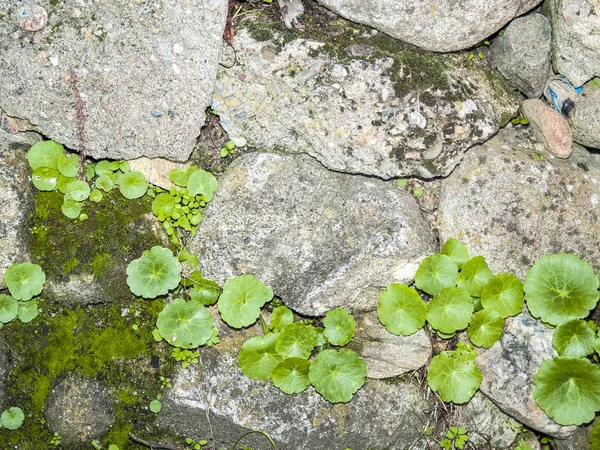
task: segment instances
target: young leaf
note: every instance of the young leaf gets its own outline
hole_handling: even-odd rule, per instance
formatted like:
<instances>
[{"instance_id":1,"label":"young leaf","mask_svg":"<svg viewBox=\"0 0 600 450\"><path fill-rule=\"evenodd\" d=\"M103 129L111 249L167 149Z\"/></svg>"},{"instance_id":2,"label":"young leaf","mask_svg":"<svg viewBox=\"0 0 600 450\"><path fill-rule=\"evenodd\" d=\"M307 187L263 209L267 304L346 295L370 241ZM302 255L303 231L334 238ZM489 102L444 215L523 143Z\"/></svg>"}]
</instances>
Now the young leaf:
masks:
<instances>
[{"instance_id":1,"label":"young leaf","mask_svg":"<svg viewBox=\"0 0 600 450\"><path fill-rule=\"evenodd\" d=\"M308 376L311 363L306 359L293 357L282 360L275 366L271 374L273 384L287 394L292 394L304 391L310 384Z\"/></svg>"},{"instance_id":2,"label":"young leaf","mask_svg":"<svg viewBox=\"0 0 600 450\"><path fill-rule=\"evenodd\" d=\"M576 319L570 321L564 322L557 326L554 332L553 337L552 344L560 356L577 357L585 357L594 353L595 336L595 332L585 321Z\"/></svg>"},{"instance_id":3,"label":"young leaf","mask_svg":"<svg viewBox=\"0 0 600 450\"><path fill-rule=\"evenodd\" d=\"M113 189L114 185L113 180L107 175L105 174L98 177L95 182L96 187L103 190L103 191L108 192Z\"/></svg>"},{"instance_id":4,"label":"young leaf","mask_svg":"<svg viewBox=\"0 0 600 450\"><path fill-rule=\"evenodd\" d=\"M445 288L441 293L433 298L429 303L427 307L427 320L433 328L444 333L452 333L466 328L470 322L474 307L472 299L468 293L457 287Z\"/></svg>"},{"instance_id":5,"label":"young leaf","mask_svg":"<svg viewBox=\"0 0 600 450\"><path fill-rule=\"evenodd\" d=\"M242 346L238 358L238 363L241 370L247 377L258 380L265 380L269 378L274 368L282 359L275 350L276 343L279 337L279 333L269 333L264 336L257 336L247 340Z\"/></svg>"},{"instance_id":6,"label":"young leaf","mask_svg":"<svg viewBox=\"0 0 600 450\"><path fill-rule=\"evenodd\" d=\"M319 352L314 361L310 366L309 371L309 379L311 383L315 388L325 399L331 403L347 402L351 400L354 393L364 384L367 373L366 364L356 353L351 350L345 349L338 351L331 349Z\"/></svg>"},{"instance_id":7,"label":"young leaf","mask_svg":"<svg viewBox=\"0 0 600 450\"><path fill-rule=\"evenodd\" d=\"M427 381L431 389L439 394L441 399L445 402L451 402L459 404L467 402L470 400L480 386L482 379L482 375L475 363L475 355L467 354L457 351L443 351L432 359L428 369Z\"/></svg>"},{"instance_id":8,"label":"young leaf","mask_svg":"<svg viewBox=\"0 0 600 450\"><path fill-rule=\"evenodd\" d=\"M10 296L2 294L0 294L0 323L9 323L17 317L19 306L17 300Z\"/></svg>"},{"instance_id":9,"label":"young leaf","mask_svg":"<svg viewBox=\"0 0 600 450\"><path fill-rule=\"evenodd\" d=\"M151 250L144 252L141 258L132 261L128 266L126 272L128 276L127 283L131 290L135 295L147 298L154 298L160 295L166 295L172 289L177 287L181 278L181 264L169 249L155 245Z\"/></svg>"},{"instance_id":10,"label":"young leaf","mask_svg":"<svg viewBox=\"0 0 600 450\"><path fill-rule=\"evenodd\" d=\"M204 196L205 201L209 201L213 199L213 195L217 188L217 180L212 174L203 170L196 170L190 176L187 185L189 195L193 197L200 194Z\"/></svg>"},{"instance_id":11,"label":"young leaf","mask_svg":"<svg viewBox=\"0 0 600 450\"><path fill-rule=\"evenodd\" d=\"M61 174L57 170L53 168L43 167L39 167L33 171L31 178L34 185L38 190L43 191L52 191L56 189L58 180Z\"/></svg>"},{"instance_id":12,"label":"young leaf","mask_svg":"<svg viewBox=\"0 0 600 450\"><path fill-rule=\"evenodd\" d=\"M57 169L57 162L59 157L64 154L64 147L56 142L49 140L51 141L44 141L38 142L32 146L27 155L30 167L34 170L41 167L52 168Z\"/></svg>"},{"instance_id":13,"label":"young leaf","mask_svg":"<svg viewBox=\"0 0 600 450\"><path fill-rule=\"evenodd\" d=\"M440 253L446 255L461 269L465 263L469 260L469 255L468 250L466 245L457 239L451 238L445 242Z\"/></svg>"},{"instance_id":14,"label":"young leaf","mask_svg":"<svg viewBox=\"0 0 600 450\"><path fill-rule=\"evenodd\" d=\"M211 338L214 326L212 316L205 306L198 302L194 301L187 302L183 299L179 298L170 303L159 313L156 324L161 336L170 344L174 346L186 349L195 348L206 343Z\"/></svg>"},{"instance_id":15,"label":"young leaf","mask_svg":"<svg viewBox=\"0 0 600 450\"><path fill-rule=\"evenodd\" d=\"M70 184L78 180L76 179L78 178L70 177L66 177L62 175L58 178L56 185L56 186L61 193L65 194L69 191L70 187Z\"/></svg>"},{"instance_id":16,"label":"young leaf","mask_svg":"<svg viewBox=\"0 0 600 450\"><path fill-rule=\"evenodd\" d=\"M76 177L79 169L78 161L78 157L74 154L66 155L62 152L57 159L57 169L63 176L68 177Z\"/></svg>"},{"instance_id":17,"label":"young leaf","mask_svg":"<svg viewBox=\"0 0 600 450\"><path fill-rule=\"evenodd\" d=\"M101 191L97 189L93 189L90 193L89 200L95 202L99 202L102 200L103 196L102 192Z\"/></svg>"},{"instance_id":18,"label":"young leaf","mask_svg":"<svg viewBox=\"0 0 600 450\"><path fill-rule=\"evenodd\" d=\"M12 264L5 273L4 280L11 295L17 300L28 300L41 293L46 280L45 274L39 265L30 263L24 263L20 264Z\"/></svg>"},{"instance_id":19,"label":"young leaf","mask_svg":"<svg viewBox=\"0 0 600 450\"><path fill-rule=\"evenodd\" d=\"M0 422L2 426L9 430L15 430L19 428L22 424L24 420L24 414L20 407L11 407L3 412L0 418Z\"/></svg>"},{"instance_id":20,"label":"young leaf","mask_svg":"<svg viewBox=\"0 0 600 450\"><path fill-rule=\"evenodd\" d=\"M493 275L487 264L482 256L476 256L465 263L457 280L457 286L467 291L472 297L480 297L483 287L489 282Z\"/></svg>"},{"instance_id":21,"label":"young leaf","mask_svg":"<svg viewBox=\"0 0 600 450\"><path fill-rule=\"evenodd\" d=\"M102 160L97 163L95 167L95 171L96 175L100 176L104 175L108 175L112 174L113 171L110 167L110 162L106 160Z\"/></svg>"},{"instance_id":22,"label":"young leaf","mask_svg":"<svg viewBox=\"0 0 600 450\"><path fill-rule=\"evenodd\" d=\"M315 331L310 327L301 322L298 322L285 326L282 330L276 345L276 352L283 358L297 357L307 359L309 358L316 344L317 337Z\"/></svg>"},{"instance_id":23,"label":"young leaf","mask_svg":"<svg viewBox=\"0 0 600 450\"><path fill-rule=\"evenodd\" d=\"M541 257L528 272L524 286L525 298L529 310L534 317L539 318L544 322L554 325L572 319L578 319L586 317L595 306L599 298L598 288L599 281L591 266L574 254L555 254Z\"/></svg>"},{"instance_id":24,"label":"young leaf","mask_svg":"<svg viewBox=\"0 0 600 450\"><path fill-rule=\"evenodd\" d=\"M384 325L387 331L393 334L409 336L425 325L427 307L416 291L412 288L404 284L391 284L383 291L379 297L379 303L377 311L380 322Z\"/></svg>"},{"instance_id":25,"label":"young leaf","mask_svg":"<svg viewBox=\"0 0 600 450\"><path fill-rule=\"evenodd\" d=\"M337 308L328 312L323 321L325 338L333 345L342 346L348 344L354 335L355 327L355 322L353 317L345 310L341 308Z\"/></svg>"},{"instance_id":26,"label":"young leaf","mask_svg":"<svg viewBox=\"0 0 600 450\"><path fill-rule=\"evenodd\" d=\"M432 295L438 294L445 288L455 286L458 275L458 267L447 255L434 254L423 260L415 275L415 285L420 289Z\"/></svg>"},{"instance_id":27,"label":"young leaf","mask_svg":"<svg viewBox=\"0 0 600 450\"><path fill-rule=\"evenodd\" d=\"M258 318L261 309L265 303L273 298L273 292L270 287L265 286L260 280L249 274L245 274L233 278L227 281L224 286L218 302L218 308L222 318L228 325L234 328L240 328L248 326L255 322Z\"/></svg>"},{"instance_id":28,"label":"young leaf","mask_svg":"<svg viewBox=\"0 0 600 450\"><path fill-rule=\"evenodd\" d=\"M592 420L596 411L600 410L600 366L596 365L584 358L574 358L557 356L553 359L546 360L542 362L534 379L534 386L533 397L546 414L560 425L580 425Z\"/></svg>"},{"instance_id":29,"label":"young leaf","mask_svg":"<svg viewBox=\"0 0 600 450\"><path fill-rule=\"evenodd\" d=\"M72 199L76 201L81 202L85 200L89 197L90 192L90 188L87 182L79 180L77 180L71 183L70 182L68 189L66 193L70 194Z\"/></svg>"},{"instance_id":30,"label":"young leaf","mask_svg":"<svg viewBox=\"0 0 600 450\"><path fill-rule=\"evenodd\" d=\"M64 215L69 218L74 219L78 218L80 216L82 209L81 203L75 200L65 198L63 203L61 206L61 210Z\"/></svg>"},{"instance_id":31,"label":"young leaf","mask_svg":"<svg viewBox=\"0 0 600 450\"><path fill-rule=\"evenodd\" d=\"M485 285L481 293L481 304L484 308L496 311L500 316L504 318L517 315L521 312L523 304L523 286L521 282L515 275L507 273L503 273L495 276Z\"/></svg>"},{"instance_id":32,"label":"young leaf","mask_svg":"<svg viewBox=\"0 0 600 450\"><path fill-rule=\"evenodd\" d=\"M38 316L39 312L37 303L35 299L32 299L24 302L19 302L18 307L18 312L17 317L24 323L28 323Z\"/></svg>"},{"instance_id":33,"label":"young leaf","mask_svg":"<svg viewBox=\"0 0 600 450\"><path fill-rule=\"evenodd\" d=\"M484 309L474 314L471 320L468 331L469 338L474 345L485 348L489 348L499 339L502 334L504 326L504 319L499 316L497 312L493 310Z\"/></svg>"},{"instance_id":34,"label":"young leaf","mask_svg":"<svg viewBox=\"0 0 600 450\"><path fill-rule=\"evenodd\" d=\"M199 170L197 166L192 166L184 170L174 169L170 171L168 177L170 181L177 185L182 187L186 187L188 183L190 176L195 172Z\"/></svg>"},{"instance_id":35,"label":"young leaf","mask_svg":"<svg viewBox=\"0 0 600 450\"><path fill-rule=\"evenodd\" d=\"M159 400L155 399L150 402L149 407L150 411L154 413L154 414L158 414L162 409L162 404Z\"/></svg>"},{"instance_id":36,"label":"young leaf","mask_svg":"<svg viewBox=\"0 0 600 450\"><path fill-rule=\"evenodd\" d=\"M270 320L269 329L277 332L281 331L285 326L290 324L294 322L294 317L293 313L289 308L284 305L277 307L273 309Z\"/></svg>"},{"instance_id":37,"label":"young leaf","mask_svg":"<svg viewBox=\"0 0 600 450\"><path fill-rule=\"evenodd\" d=\"M205 278L200 278L195 280L194 287L190 290L189 294L191 299L199 302L207 306L212 305L216 303L219 297L221 291L219 287L215 281L209 280Z\"/></svg>"},{"instance_id":38,"label":"young leaf","mask_svg":"<svg viewBox=\"0 0 600 450\"><path fill-rule=\"evenodd\" d=\"M145 177L142 173L133 171L122 174L124 175L120 176L118 182L120 191L123 196L128 199L133 199L138 198L142 196L146 193L147 189L147 182Z\"/></svg>"}]
</instances>

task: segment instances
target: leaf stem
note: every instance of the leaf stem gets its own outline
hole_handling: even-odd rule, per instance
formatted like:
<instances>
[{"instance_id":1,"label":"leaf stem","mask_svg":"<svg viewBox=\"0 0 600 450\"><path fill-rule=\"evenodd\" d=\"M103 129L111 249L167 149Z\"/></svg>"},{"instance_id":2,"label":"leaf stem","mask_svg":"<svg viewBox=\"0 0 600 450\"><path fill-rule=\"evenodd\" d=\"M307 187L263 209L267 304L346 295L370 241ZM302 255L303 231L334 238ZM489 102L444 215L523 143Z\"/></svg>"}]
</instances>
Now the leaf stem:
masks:
<instances>
[{"instance_id":1,"label":"leaf stem","mask_svg":"<svg viewBox=\"0 0 600 450\"><path fill-rule=\"evenodd\" d=\"M262 430L250 430L239 437L233 445L231 450L235 450L238 443L246 436L254 433L258 433L264 435L268 440L272 446L273 450L277 450L276 444L275 444L273 440L270 436L269 434ZM262 320L262 315L261 318Z\"/></svg>"},{"instance_id":2,"label":"leaf stem","mask_svg":"<svg viewBox=\"0 0 600 450\"><path fill-rule=\"evenodd\" d=\"M268 332L268 328L266 322L263 317L262 314L259 314L259 317L263 331L263 333L265 336Z\"/></svg>"}]
</instances>

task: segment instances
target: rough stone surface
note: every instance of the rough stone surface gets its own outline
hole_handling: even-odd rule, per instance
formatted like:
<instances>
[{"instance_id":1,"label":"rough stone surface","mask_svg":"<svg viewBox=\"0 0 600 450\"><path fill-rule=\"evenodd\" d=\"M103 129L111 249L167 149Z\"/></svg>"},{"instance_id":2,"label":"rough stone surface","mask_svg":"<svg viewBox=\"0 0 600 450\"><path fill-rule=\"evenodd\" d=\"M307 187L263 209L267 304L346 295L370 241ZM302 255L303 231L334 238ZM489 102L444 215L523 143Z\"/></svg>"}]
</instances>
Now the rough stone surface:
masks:
<instances>
[{"instance_id":1,"label":"rough stone surface","mask_svg":"<svg viewBox=\"0 0 600 450\"><path fill-rule=\"evenodd\" d=\"M42 138L35 133L28 133L10 134L0 129L0 209L2 213L0 217L0 289L5 288L4 274L9 266L14 263L29 262L29 251L24 234L26 230L26 222L29 212L26 205L31 201L35 189L29 180L30 168L27 160L26 153L32 145Z\"/></svg>"},{"instance_id":2,"label":"rough stone surface","mask_svg":"<svg viewBox=\"0 0 600 450\"><path fill-rule=\"evenodd\" d=\"M406 282L411 280L421 260L438 249L436 241L412 197L393 183L363 177L331 172L309 157L302 155L286 155L262 153L249 153L236 160L222 179L214 199L209 204L197 234L190 244L190 250L199 257L204 275L222 284L229 278L244 273L251 273L271 287L290 308L302 314L319 315L340 306L353 310L374 310L382 288L394 281Z\"/></svg>"},{"instance_id":3,"label":"rough stone surface","mask_svg":"<svg viewBox=\"0 0 600 450\"><path fill-rule=\"evenodd\" d=\"M488 139L515 114L521 98L498 77L467 60L466 55L445 56L419 50L380 34L372 36L357 28L357 38L348 41L354 44L339 48L337 54L331 55L331 43L296 38L277 50L282 35L275 33L270 41L257 41L244 29L236 35L237 65L220 71L212 105L221 118L221 124L232 138L243 136L251 147L266 151L285 151L293 153L307 153L332 170L388 178L413 175L425 178L448 175L459 162L467 149Z\"/></svg>"},{"instance_id":4,"label":"rough stone surface","mask_svg":"<svg viewBox=\"0 0 600 450\"><path fill-rule=\"evenodd\" d=\"M530 121L530 125L536 137L550 153L559 158L567 158L571 155L573 142L571 129L565 117L539 99L530 99L524 101L522 107L522 112L525 118Z\"/></svg>"},{"instance_id":5,"label":"rough stone surface","mask_svg":"<svg viewBox=\"0 0 600 450\"><path fill-rule=\"evenodd\" d=\"M472 255L483 255L494 273L509 271L524 279L527 271L540 256L563 252L576 253L600 271L600 225L598 221L598 211L600 196L600 173L594 160L581 147L582 155L573 155L567 160L556 159L542 149L537 151L528 129L508 128L484 145L471 150L457 170L443 182L440 198L440 237L442 242L454 236L466 243Z\"/></svg>"},{"instance_id":6,"label":"rough stone surface","mask_svg":"<svg viewBox=\"0 0 600 450\"><path fill-rule=\"evenodd\" d=\"M8 363L8 359L6 353L7 348L3 340L0 339L0 410L4 411L5 407L4 406L4 401L5 391L4 387L6 375L7 375L10 368Z\"/></svg>"},{"instance_id":7,"label":"rough stone surface","mask_svg":"<svg viewBox=\"0 0 600 450\"><path fill-rule=\"evenodd\" d=\"M114 409L112 400L108 397L107 388L94 378L86 378L76 375L70 375L53 387L45 402L45 416L52 431L57 432L60 436L63 446L89 444L94 439L101 439L114 422Z\"/></svg>"},{"instance_id":8,"label":"rough stone surface","mask_svg":"<svg viewBox=\"0 0 600 450\"><path fill-rule=\"evenodd\" d=\"M483 375L483 381L479 389L506 413L528 427L554 437L567 438L577 430L577 426L562 426L557 424L546 415L539 407L533 397L533 379L539 367L543 361L554 357L556 353L552 346L552 340L553 330L547 327L524 311L518 316L506 319L504 331L500 340L489 349L480 349L476 362Z\"/></svg>"},{"instance_id":9,"label":"rough stone surface","mask_svg":"<svg viewBox=\"0 0 600 450\"><path fill-rule=\"evenodd\" d=\"M380 379L394 377L421 368L428 362L432 352L431 340L424 328L409 336L397 336L388 332L379 321L376 312L371 312L355 317L355 336L348 346L363 357L367 365L368 377Z\"/></svg>"},{"instance_id":10,"label":"rough stone surface","mask_svg":"<svg viewBox=\"0 0 600 450\"><path fill-rule=\"evenodd\" d=\"M360 0L319 0L320 3L340 15L350 20L371 26L396 38L428 50L447 52L469 48L496 32L512 19L528 11L541 2L540 0L523 0L516 2L501 0L443 0L375 0L367 2Z\"/></svg>"},{"instance_id":11,"label":"rough stone surface","mask_svg":"<svg viewBox=\"0 0 600 450\"><path fill-rule=\"evenodd\" d=\"M590 447L590 434L593 426L588 426L586 427L581 427L577 429L576 433L567 439L556 439L554 442L557 450L597 450Z\"/></svg>"},{"instance_id":12,"label":"rough stone surface","mask_svg":"<svg viewBox=\"0 0 600 450\"><path fill-rule=\"evenodd\" d=\"M518 433L517 428L519 424L500 410L496 405L480 392L477 392L471 400L466 404L459 407L460 421L467 430L469 435L469 441L477 448L489 448L490 444L494 448L506 448L510 447Z\"/></svg>"},{"instance_id":13,"label":"rough stone surface","mask_svg":"<svg viewBox=\"0 0 600 450\"><path fill-rule=\"evenodd\" d=\"M242 433L251 429L263 429L275 440L278 449L286 450L299 449L312 450L354 448L359 449L374 448L381 449L404 448L398 443L415 443L416 448L423 448L426 438L422 432L427 419L423 411L433 407L433 399L425 400L426 395L418 386L401 381L390 383L369 379L348 404L332 404L327 402L311 387L299 394L286 395L268 381L255 381L244 376L238 366L236 354L244 339L261 332L255 328L241 331L233 331L224 326L219 329L221 343L211 348L201 348L201 363L184 369L178 367L172 377L172 387L163 398L163 408L158 418L160 424L175 432L198 439L206 436L207 425L206 412L209 411L217 448L229 448ZM242 443L253 448L266 448L268 445L262 436L248 436Z\"/></svg>"},{"instance_id":14,"label":"rough stone surface","mask_svg":"<svg viewBox=\"0 0 600 450\"><path fill-rule=\"evenodd\" d=\"M36 2L49 13L48 24L37 32L20 30L12 20L22 2L18 0L7 0L0 3L0 107L10 116L27 120L36 125L36 130L73 149L78 149L76 96L71 76L75 74L85 116L86 144L88 155L98 158L131 159L141 156L161 157L183 161L187 159L204 122L204 112L210 101L217 71L227 7L226 0L192 0L184 3L172 0L148 3L119 0L108 2L53 1L43 0Z\"/></svg>"},{"instance_id":15,"label":"rough stone surface","mask_svg":"<svg viewBox=\"0 0 600 450\"><path fill-rule=\"evenodd\" d=\"M575 107L571 112L568 120L571 127L574 141L580 144L600 150L600 122L597 117L600 117L600 87L596 86L586 86L580 95L575 99Z\"/></svg>"},{"instance_id":16,"label":"rough stone surface","mask_svg":"<svg viewBox=\"0 0 600 450\"><path fill-rule=\"evenodd\" d=\"M581 0L549 0L547 4L553 31L552 35L553 59L553 64L555 72L565 75L575 87L582 85L594 77L600 75L600 5L597 1Z\"/></svg>"},{"instance_id":17,"label":"rough stone surface","mask_svg":"<svg viewBox=\"0 0 600 450\"><path fill-rule=\"evenodd\" d=\"M491 47L493 64L507 80L509 84L522 92L529 98L539 98L543 92L551 64L551 26L549 20L541 14L535 13L513 20L505 30L504 34L494 39Z\"/></svg>"}]
</instances>

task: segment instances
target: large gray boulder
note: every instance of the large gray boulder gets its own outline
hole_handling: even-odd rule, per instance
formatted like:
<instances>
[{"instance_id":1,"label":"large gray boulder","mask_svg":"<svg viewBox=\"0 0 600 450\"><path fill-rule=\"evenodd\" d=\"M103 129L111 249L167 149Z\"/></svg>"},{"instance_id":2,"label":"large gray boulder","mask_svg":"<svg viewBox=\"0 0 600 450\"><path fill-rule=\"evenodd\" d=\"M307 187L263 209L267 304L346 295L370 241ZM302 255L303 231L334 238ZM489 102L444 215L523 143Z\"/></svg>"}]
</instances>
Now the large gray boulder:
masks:
<instances>
[{"instance_id":1,"label":"large gray boulder","mask_svg":"<svg viewBox=\"0 0 600 450\"><path fill-rule=\"evenodd\" d=\"M522 0L517 2L500 0L374 0L366 2L362 0L317 0L324 6L352 21L368 25L401 40L428 50L447 52L469 48L496 32L512 19L526 12L539 4L542 0Z\"/></svg>"},{"instance_id":2,"label":"large gray boulder","mask_svg":"<svg viewBox=\"0 0 600 450\"><path fill-rule=\"evenodd\" d=\"M41 133L74 149L80 149L78 127L83 126L88 155L98 158L131 159L141 156L186 160L204 123L204 111L210 103L219 61L227 7L227 0L192 0L184 3L172 0L156 3L132 2L125 0L106 2L92 2L39 0L34 4L13 0L0 2L0 107L8 116L28 120ZM44 11L48 20L31 23Z\"/></svg>"},{"instance_id":3,"label":"large gray boulder","mask_svg":"<svg viewBox=\"0 0 600 450\"><path fill-rule=\"evenodd\" d=\"M250 153L238 158L220 181L218 191L206 210L204 219L189 247L199 257L204 275L222 284L229 278L244 273L251 273L273 288L274 292L293 310L306 315L321 315L337 306L354 310L374 310L381 290L393 281L406 282L411 280L421 260L438 249L437 242L413 198L394 183L358 176L353 176L329 171L308 156L265 153Z\"/></svg>"},{"instance_id":4,"label":"large gray boulder","mask_svg":"<svg viewBox=\"0 0 600 450\"><path fill-rule=\"evenodd\" d=\"M577 87L582 85L594 77L600 75L600 6L597 2L585 0L547 0L547 6L552 26L553 65L556 72L565 75L573 85Z\"/></svg>"},{"instance_id":5,"label":"large gray boulder","mask_svg":"<svg viewBox=\"0 0 600 450\"><path fill-rule=\"evenodd\" d=\"M294 39L281 47L280 43L286 36L274 31L270 38L243 30L237 34L234 43L238 61L231 69L223 68L218 77L212 108L219 114L222 126L233 139L243 137L249 145L263 151L284 151L292 153L307 153L332 170L387 178L409 176L428 178L448 175L459 162L467 149L488 139L517 112L521 97L506 85L504 81L479 65L467 60L467 55L446 56L420 50L378 33L373 36L355 25L345 24L340 31L334 24L331 33L352 33L347 45L327 40Z\"/></svg>"},{"instance_id":6,"label":"large gray boulder","mask_svg":"<svg viewBox=\"0 0 600 450\"><path fill-rule=\"evenodd\" d=\"M557 354L552 346L553 330L547 327L524 311L519 316L507 318L502 338L489 349L480 349L476 362L483 375L480 390L506 413L528 427L557 438L568 438L579 428L575 426L561 426L548 417L538 405L533 397L533 379L539 367L544 360L553 358Z\"/></svg>"},{"instance_id":7,"label":"large gray boulder","mask_svg":"<svg viewBox=\"0 0 600 450\"><path fill-rule=\"evenodd\" d=\"M524 279L527 271L540 256L563 252L576 253L600 271L600 223L598 219L600 204L600 174L593 159L580 147L566 160L556 159L532 138L530 130L508 128L485 144L469 151L462 163L442 184L439 215L441 241L456 237L466 243L472 255L483 255L494 273L509 271Z\"/></svg>"},{"instance_id":8,"label":"large gray boulder","mask_svg":"<svg viewBox=\"0 0 600 450\"><path fill-rule=\"evenodd\" d=\"M575 106L569 115L568 121L571 127L574 141L582 145L600 150L600 122L598 119L600 116L600 87L596 86L586 85L582 92L575 100Z\"/></svg>"},{"instance_id":9,"label":"large gray boulder","mask_svg":"<svg viewBox=\"0 0 600 450\"><path fill-rule=\"evenodd\" d=\"M528 98L537 99L542 95L548 76L551 64L551 40L552 30L549 20L541 14L535 13L513 20L506 28L504 34L494 39L491 47L493 64L507 80L510 85L524 93Z\"/></svg>"}]
</instances>

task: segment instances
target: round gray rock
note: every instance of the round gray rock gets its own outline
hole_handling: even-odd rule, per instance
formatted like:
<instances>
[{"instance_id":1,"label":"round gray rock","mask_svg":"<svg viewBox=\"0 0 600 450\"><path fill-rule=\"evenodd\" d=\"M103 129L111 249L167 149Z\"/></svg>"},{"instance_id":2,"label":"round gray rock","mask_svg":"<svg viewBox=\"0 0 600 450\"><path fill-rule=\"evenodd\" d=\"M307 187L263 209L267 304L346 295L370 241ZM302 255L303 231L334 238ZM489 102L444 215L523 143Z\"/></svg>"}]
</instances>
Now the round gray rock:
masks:
<instances>
[{"instance_id":1,"label":"round gray rock","mask_svg":"<svg viewBox=\"0 0 600 450\"><path fill-rule=\"evenodd\" d=\"M204 219L190 245L190 250L199 256L204 275L222 284L228 279L243 273L251 273L271 287L291 309L306 315L321 315L329 310L342 306L351 310L374 310L381 290L391 282L409 282L423 258L437 250L437 242L413 198L394 183L363 177L331 172L309 157L262 153L245 154L235 161L221 180L214 199L207 208Z\"/></svg>"}]
</instances>

